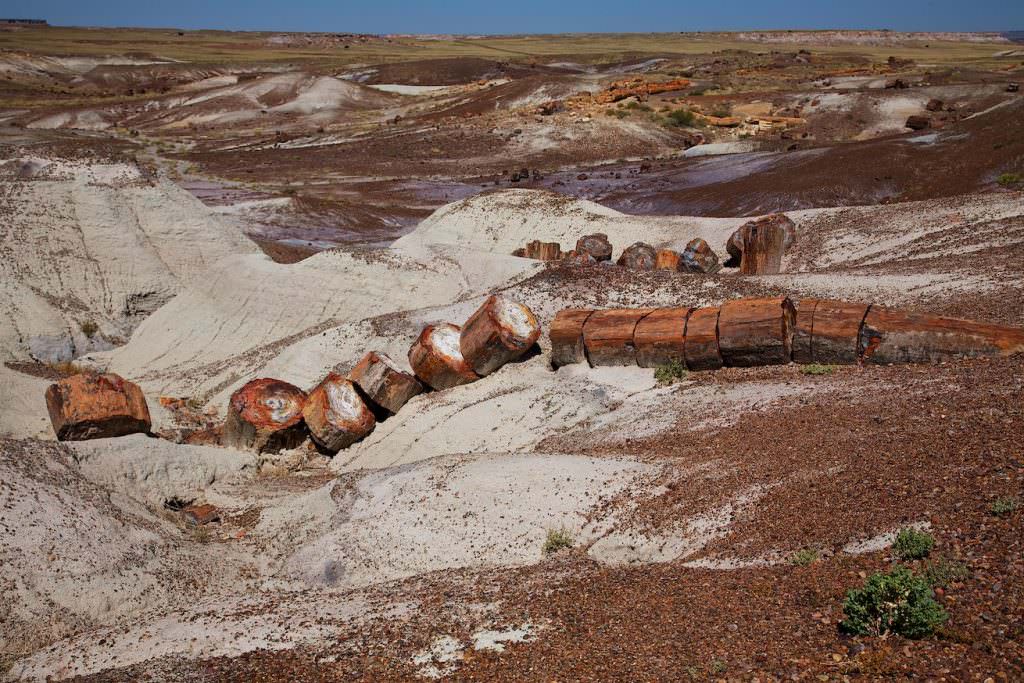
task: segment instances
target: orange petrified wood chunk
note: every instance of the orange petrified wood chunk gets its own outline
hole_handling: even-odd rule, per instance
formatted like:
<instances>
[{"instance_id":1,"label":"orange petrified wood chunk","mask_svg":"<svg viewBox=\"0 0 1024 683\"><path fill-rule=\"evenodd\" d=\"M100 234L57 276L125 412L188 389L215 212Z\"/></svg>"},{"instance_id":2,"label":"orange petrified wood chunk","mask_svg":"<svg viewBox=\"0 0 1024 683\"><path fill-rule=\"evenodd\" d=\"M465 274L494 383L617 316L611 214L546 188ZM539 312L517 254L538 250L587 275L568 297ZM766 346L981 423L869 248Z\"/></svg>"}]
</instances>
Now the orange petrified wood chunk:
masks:
<instances>
[{"instance_id":1,"label":"orange petrified wood chunk","mask_svg":"<svg viewBox=\"0 0 1024 683\"><path fill-rule=\"evenodd\" d=\"M719 347L717 330L720 311L718 307L708 307L693 310L689 315L686 322L684 355L687 369L692 371L715 370L723 366L722 358Z\"/></svg>"},{"instance_id":2,"label":"orange petrified wood chunk","mask_svg":"<svg viewBox=\"0 0 1024 683\"><path fill-rule=\"evenodd\" d=\"M744 367L790 363L792 355L792 338L794 323L794 306L787 297L739 299L727 302L722 305L718 323L718 338L720 351L725 365L733 367Z\"/></svg>"},{"instance_id":3,"label":"orange petrified wood chunk","mask_svg":"<svg viewBox=\"0 0 1024 683\"><path fill-rule=\"evenodd\" d=\"M583 331L585 322L594 311L590 309L565 309L558 312L551 324L549 334L552 348L551 353L551 363L555 367L585 362L586 358Z\"/></svg>"},{"instance_id":4,"label":"orange petrified wood chunk","mask_svg":"<svg viewBox=\"0 0 1024 683\"><path fill-rule=\"evenodd\" d=\"M681 270L681 254L675 250L669 249L659 249L656 254L655 269L660 270L677 271Z\"/></svg>"},{"instance_id":5,"label":"orange petrified wood chunk","mask_svg":"<svg viewBox=\"0 0 1024 683\"><path fill-rule=\"evenodd\" d=\"M634 331L634 341L637 363L642 367L656 367L674 361L685 364L685 332L687 318L691 310L690 308L666 308L655 310L640 320Z\"/></svg>"},{"instance_id":6,"label":"orange petrified wood chunk","mask_svg":"<svg viewBox=\"0 0 1024 683\"><path fill-rule=\"evenodd\" d=\"M273 452L297 446L305 439L305 431L302 419L302 411L307 397L302 390L284 381L268 378L260 378L249 382L232 394L229 402L227 419L224 426L223 438L225 445L242 449L249 449L259 452Z\"/></svg>"},{"instance_id":7,"label":"orange petrified wood chunk","mask_svg":"<svg viewBox=\"0 0 1024 683\"><path fill-rule=\"evenodd\" d=\"M334 453L362 439L374 429L376 421L372 412L360 396L353 382L337 373L331 372L308 394L302 414L314 442L326 451Z\"/></svg>"},{"instance_id":8,"label":"orange petrified wood chunk","mask_svg":"<svg viewBox=\"0 0 1024 683\"><path fill-rule=\"evenodd\" d=\"M654 309L611 309L594 312L586 321L583 329L585 346L589 362L593 366L615 366L632 365L636 363L636 352L633 335L638 322Z\"/></svg>"},{"instance_id":9,"label":"orange petrified wood chunk","mask_svg":"<svg viewBox=\"0 0 1024 683\"><path fill-rule=\"evenodd\" d=\"M409 350L409 362L415 374L419 380L436 390L446 389L475 381L480 378L463 358L460 348L460 327L449 323L442 323L435 325L427 325Z\"/></svg>"},{"instance_id":10,"label":"orange petrified wood chunk","mask_svg":"<svg viewBox=\"0 0 1024 683\"><path fill-rule=\"evenodd\" d=\"M463 326L460 335L460 348L462 356L477 375L486 376L507 363L521 356L535 344L540 334L540 327L535 317L528 307L504 297L491 294Z\"/></svg>"},{"instance_id":11,"label":"orange petrified wood chunk","mask_svg":"<svg viewBox=\"0 0 1024 683\"><path fill-rule=\"evenodd\" d=\"M392 359L383 353L371 351L366 353L356 366L349 372L348 377L369 401L391 414L395 414L409 399L423 391L423 386L413 375L400 369Z\"/></svg>"},{"instance_id":12,"label":"orange petrified wood chunk","mask_svg":"<svg viewBox=\"0 0 1024 683\"><path fill-rule=\"evenodd\" d=\"M133 433L148 433L151 427L151 419L145 397L139 387L115 374L82 373L62 379L48 387L45 396L48 411L55 434L59 440L82 440L115 437Z\"/></svg>"}]
</instances>

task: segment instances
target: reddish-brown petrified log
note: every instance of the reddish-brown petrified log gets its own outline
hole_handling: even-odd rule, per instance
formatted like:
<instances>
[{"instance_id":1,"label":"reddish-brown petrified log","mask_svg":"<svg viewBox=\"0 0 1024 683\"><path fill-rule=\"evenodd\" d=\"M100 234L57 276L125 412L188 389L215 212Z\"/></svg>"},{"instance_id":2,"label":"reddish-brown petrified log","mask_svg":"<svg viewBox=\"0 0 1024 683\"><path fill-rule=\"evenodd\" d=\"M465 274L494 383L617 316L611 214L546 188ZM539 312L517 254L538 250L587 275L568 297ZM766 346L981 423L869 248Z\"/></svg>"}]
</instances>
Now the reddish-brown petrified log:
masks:
<instances>
[{"instance_id":1,"label":"reddish-brown petrified log","mask_svg":"<svg viewBox=\"0 0 1024 683\"><path fill-rule=\"evenodd\" d=\"M814 310L812 328L813 337L811 342L812 362L826 364L857 364L859 355L858 350L861 326L869 309L869 304L831 300L819 300ZM793 360L797 360L795 351Z\"/></svg>"},{"instance_id":2,"label":"reddish-brown petrified log","mask_svg":"<svg viewBox=\"0 0 1024 683\"><path fill-rule=\"evenodd\" d=\"M587 265L596 263L596 260L589 252L583 251L572 250L565 253L562 258L563 262Z\"/></svg>"},{"instance_id":3,"label":"reddish-brown petrified log","mask_svg":"<svg viewBox=\"0 0 1024 683\"><path fill-rule=\"evenodd\" d=\"M532 311L524 305L503 297L491 294L462 327L460 335L460 349L463 357L477 375L486 376L507 363L521 356L535 344L540 334L540 327Z\"/></svg>"},{"instance_id":4,"label":"reddish-brown petrified log","mask_svg":"<svg viewBox=\"0 0 1024 683\"><path fill-rule=\"evenodd\" d=\"M557 313L550 326L549 333L551 344L551 363L555 367L585 362L586 358L583 331L585 322L594 311L589 309L563 309Z\"/></svg>"},{"instance_id":5,"label":"reddish-brown petrified log","mask_svg":"<svg viewBox=\"0 0 1024 683\"><path fill-rule=\"evenodd\" d=\"M731 235L727 243L727 250L730 255L730 265L738 265L742 273L750 275L775 274L781 272L782 256L795 240L796 226L785 214L772 214L744 224Z\"/></svg>"},{"instance_id":6,"label":"reddish-brown petrified log","mask_svg":"<svg viewBox=\"0 0 1024 683\"><path fill-rule=\"evenodd\" d=\"M690 312L686 322L684 354L687 369L692 371L715 370L723 367L723 360L719 349L717 328L720 311L718 307L698 308Z\"/></svg>"},{"instance_id":7,"label":"reddish-brown petrified log","mask_svg":"<svg viewBox=\"0 0 1024 683\"><path fill-rule=\"evenodd\" d=\"M686 321L691 308L665 308L655 310L641 319L636 326L634 333L634 345L636 349L636 362L642 367L655 367L675 361L685 365L685 337Z\"/></svg>"},{"instance_id":8,"label":"reddish-brown petrified log","mask_svg":"<svg viewBox=\"0 0 1024 683\"><path fill-rule=\"evenodd\" d=\"M323 449L331 453L335 453L362 439L374 429L376 421L372 412L361 397L353 382L335 372L330 372L309 394L305 402L302 414L313 441Z\"/></svg>"},{"instance_id":9,"label":"reddish-brown petrified log","mask_svg":"<svg viewBox=\"0 0 1024 683\"><path fill-rule=\"evenodd\" d=\"M617 265L636 270L653 270L657 260L657 252L651 245L641 242L636 242L624 250L617 261Z\"/></svg>"},{"instance_id":10,"label":"reddish-brown petrified log","mask_svg":"<svg viewBox=\"0 0 1024 683\"><path fill-rule=\"evenodd\" d=\"M700 238L695 238L689 242L681 255L682 265L681 270L694 273L713 274L719 271L722 267L718 256L710 247L706 241Z\"/></svg>"},{"instance_id":11,"label":"reddish-brown petrified log","mask_svg":"<svg viewBox=\"0 0 1024 683\"><path fill-rule=\"evenodd\" d=\"M588 253L597 261L610 261L613 249L605 233L595 233L594 234L583 236L577 242L575 251L579 253Z\"/></svg>"},{"instance_id":12,"label":"reddish-brown petrified log","mask_svg":"<svg viewBox=\"0 0 1024 683\"><path fill-rule=\"evenodd\" d=\"M45 397L48 411L55 434L59 440L82 440L115 437L133 433L148 433L151 427L151 420L145 397L139 387L115 374L82 373L62 379L46 389Z\"/></svg>"},{"instance_id":13,"label":"reddish-brown petrified log","mask_svg":"<svg viewBox=\"0 0 1024 683\"><path fill-rule=\"evenodd\" d=\"M669 249L660 249L656 252L655 267L656 270L681 271L681 254L675 250Z\"/></svg>"},{"instance_id":14,"label":"reddish-brown petrified log","mask_svg":"<svg viewBox=\"0 0 1024 683\"><path fill-rule=\"evenodd\" d=\"M594 312L586 321L583 328L585 345L588 359L592 366L622 366L633 365L637 362L633 336L638 322L654 309L611 309Z\"/></svg>"},{"instance_id":15,"label":"reddish-brown petrified log","mask_svg":"<svg viewBox=\"0 0 1024 683\"><path fill-rule=\"evenodd\" d=\"M534 240L526 244L522 255L528 258L546 261L560 260L562 256L560 244L556 242L543 242L538 240Z\"/></svg>"},{"instance_id":16,"label":"reddish-brown petrified log","mask_svg":"<svg viewBox=\"0 0 1024 683\"><path fill-rule=\"evenodd\" d=\"M794 308L788 297L738 299L722 304L718 322L718 334L719 348L725 365L733 367L743 367L785 364L790 362L792 355L792 338L794 323Z\"/></svg>"},{"instance_id":17,"label":"reddish-brown petrified log","mask_svg":"<svg viewBox=\"0 0 1024 683\"><path fill-rule=\"evenodd\" d=\"M472 382L480 378L465 361L460 350L460 327L449 323L426 326L409 351L409 362L417 378L437 391Z\"/></svg>"},{"instance_id":18,"label":"reddish-brown petrified log","mask_svg":"<svg viewBox=\"0 0 1024 683\"><path fill-rule=\"evenodd\" d=\"M873 304L865 317L860 336L860 354L864 361L881 364L902 363L938 362L952 358L1007 355L1024 351L1024 329L901 311Z\"/></svg>"},{"instance_id":19,"label":"reddish-brown petrified log","mask_svg":"<svg viewBox=\"0 0 1024 683\"><path fill-rule=\"evenodd\" d=\"M306 398L305 393L297 387L277 379L262 378L251 381L233 393L229 401L228 413L223 432L224 444L231 447L253 450L257 452L273 452L297 446L304 440L305 434L302 413Z\"/></svg>"},{"instance_id":20,"label":"reddish-brown petrified log","mask_svg":"<svg viewBox=\"0 0 1024 683\"><path fill-rule=\"evenodd\" d=\"M400 369L390 357L382 353L371 351L366 354L348 374L348 378L355 384L366 398L375 406L394 415L410 399L423 391L423 387L413 375Z\"/></svg>"},{"instance_id":21,"label":"reddish-brown petrified log","mask_svg":"<svg viewBox=\"0 0 1024 683\"><path fill-rule=\"evenodd\" d=\"M808 364L813 362L812 342L813 330L813 320L814 310L820 299L811 298L792 300L795 311L795 315L792 345L792 360L797 363Z\"/></svg>"}]
</instances>

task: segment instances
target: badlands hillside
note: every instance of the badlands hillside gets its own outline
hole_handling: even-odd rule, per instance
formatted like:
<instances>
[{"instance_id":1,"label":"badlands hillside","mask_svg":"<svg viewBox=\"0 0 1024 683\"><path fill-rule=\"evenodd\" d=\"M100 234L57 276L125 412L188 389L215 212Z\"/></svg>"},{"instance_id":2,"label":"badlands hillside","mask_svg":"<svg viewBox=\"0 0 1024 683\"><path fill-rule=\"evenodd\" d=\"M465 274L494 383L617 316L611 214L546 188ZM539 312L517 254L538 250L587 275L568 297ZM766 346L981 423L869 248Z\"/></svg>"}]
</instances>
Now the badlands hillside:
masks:
<instances>
[{"instance_id":1,"label":"badlands hillside","mask_svg":"<svg viewBox=\"0 0 1024 683\"><path fill-rule=\"evenodd\" d=\"M348 680L1021 680L1024 671L1024 344L976 354L942 336L967 319L1016 341L1024 325L1024 116L1020 46L999 35L742 34L431 39L375 36L21 28L0 33L0 669L5 680L155 681ZM563 309L715 309L711 340L719 355L724 304L748 299L786 301L798 335L814 300L843 300L922 320L929 362L875 363L862 346L860 317L848 361L685 370L684 364L602 364L594 350L557 369L551 334ZM325 449L308 414L298 442L266 449L235 441L233 402L254 379L273 378L310 393L333 371L346 375L372 350L425 379L409 352L426 325L465 324L493 295L528 307L541 331L536 344L474 382L417 393L346 448ZM149 426L118 437L58 440L48 388L111 372L138 387L149 411ZM776 273L729 261L731 237L774 211L793 221ZM852 628L850 592L911 571L915 595L883 596L906 610L903 621ZM691 252L698 237L726 267L699 272L661 262ZM600 232L613 247L608 261L588 256L577 241ZM657 269L629 260L638 241L660 251ZM571 258L527 258L554 245Z\"/></svg>"}]
</instances>

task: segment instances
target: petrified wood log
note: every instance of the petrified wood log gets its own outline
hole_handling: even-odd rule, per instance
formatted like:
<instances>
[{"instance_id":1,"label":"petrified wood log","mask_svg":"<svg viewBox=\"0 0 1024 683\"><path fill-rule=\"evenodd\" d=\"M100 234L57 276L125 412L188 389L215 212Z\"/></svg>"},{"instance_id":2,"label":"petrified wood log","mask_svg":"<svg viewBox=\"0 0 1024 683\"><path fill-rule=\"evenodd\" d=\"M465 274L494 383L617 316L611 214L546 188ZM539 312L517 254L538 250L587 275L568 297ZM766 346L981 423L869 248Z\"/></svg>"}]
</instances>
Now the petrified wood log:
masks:
<instances>
[{"instance_id":1,"label":"petrified wood log","mask_svg":"<svg viewBox=\"0 0 1024 683\"><path fill-rule=\"evenodd\" d=\"M565 262L579 264L593 264L597 262L595 258L588 252L582 251L572 250L563 254L562 260Z\"/></svg>"},{"instance_id":2,"label":"petrified wood log","mask_svg":"<svg viewBox=\"0 0 1024 683\"><path fill-rule=\"evenodd\" d=\"M409 362L417 378L437 391L476 381L479 377L463 358L460 348L460 327L449 323L426 326L409 351Z\"/></svg>"},{"instance_id":3,"label":"petrified wood log","mask_svg":"<svg viewBox=\"0 0 1024 683\"><path fill-rule=\"evenodd\" d=\"M423 387L413 375L400 369L390 357L382 353L370 351L363 357L349 373L348 377L374 406L381 408L391 414L395 414L409 399L423 391Z\"/></svg>"},{"instance_id":4,"label":"petrified wood log","mask_svg":"<svg viewBox=\"0 0 1024 683\"><path fill-rule=\"evenodd\" d=\"M376 421L372 412L360 396L353 382L337 373L331 371L308 395L302 413L303 418L315 443L328 452L335 453L362 439L374 429Z\"/></svg>"},{"instance_id":5,"label":"petrified wood log","mask_svg":"<svg viewBox=\"0 0 1024 683\"><path fill-rule=\"evenodd\" d=\"M540 327L532 311L524 305L497 295L490 295L462 327L460 335L460 349L463 357L477 375L486 376L507 363L519 357L535 344L540 334Z\"/></svg>"},{"instance_id":6,"label":"petrified wood log","mask_svg":"<svg viewBox=\"0 0 1024 683\"><path fill-rule=\"evenodd\" d=\"M678 271L682 270L681 253L671 249L660 249L656 252L655 269L658 270Z\"/></svg>"},{"instance_id":7,"label":"petrified wood log","mask_svg":"<svg viewBox=\"0 0 1024 683\"><path fill-rule=\"evenodd\" d=\"M730 260L726 265L739 266L742 273L750 275L775 274L781 272L782 256L795 240L796 230L795 224L784 214L772 214L744 224L731 235L727 243L727 250L730 255Z\"/></svg>"},{"instance_id":8,"label":"petrified wood log","mask_svg":"<svg viewBox=\"0 0 1024 683\"><path fill-rule=\"evenodd\" d=\"M873 304L866 314L860 335L860 354L864 361L881 364L900 363L938 362L952 358L1007 355L1024 351L1024 329L901 311Z\"/></svg>"},{"instance_id":9,"label":"petrified wood log","mask_svg":"<svg viewBox=\"0 0 1024 683\"><path fill-rule=\"evenodd\" d=\"M795 311L794 329L792 343L792 360L797 363L808 364L813 363L812 343L814 310L820 299L811 298L792 300Z\"/></svg>"},{"instance_id":10,"label":"petrified wood log","mask_svg":"<svg viewBox=\"0 0 1024 683\"><path fill-rule=\"evenodd\" d=\"M693 310L689 315L686 323L684 353L687 369L692 371L715 370L724 366L718 343L718 320L720 312L719 307L708 307Z\"/></svg>"},{"instance_id":11,"label":"petrified wood log","mask_svg":"<svg viewBox=\"0 0 1024 683\"><path fill-rule=\"evenodd\" d=\"M642 367L655 367L676 361L685 365L685 337L686 321L691 308L665 308L655 310L641 319L637 324L634 333L634 345L636 349L636 362Z\"/></svg>"},{"instance_id":12,"label":"petrified wood log","mask_svg":"<svg viewBox=\"0 0 1024 683\"><path fill-rule=\"evenodd\" d=\"M577 242L575 251L579 253L588 253L597 261L610 261L613 249L605 233L597 233L581 237Z\"/></svg>"},{"instance_id":13,"label":"petrified wood log","mask_svg":"<svg viewBox=\"0 0 1024 683\"><path fill-rule=\"evenodd\" d=\"M594 311L589 309L563 309L557 313L550 326L549 335L552 347L551 354L551 363L556 368L567 365L585 362L586 358L583 331L585 322Z\"/></svg>"},{"instance_id":14,"label":"petrified wood log","mask_svg":"<svg viewBox=\"0 0 1024 683\"><path fill-rule=\"evenodd\" d=\"M586 352L591 366L627 366L636 364L636 350L634 344L634 332L638 322L655 309L612 309L593 312L586 321L583 329Z\"/></svg>"},{"instance_id":15,"label":"petrified wood log","mask_svg":"<svg viewBox=\"0 0 1024 683\"><path fill-rule=\"evenodd\" d=\"M712 250L706 241L700 238L695 238L689 242L681 255L682 263L682 269L687 272L709 274L714 274L722 268L718 255Z\"/></svg>"},{"instance_id":16,"label":"petrified wood log","mask_svg":"<svg viewBox=\"0 0 1024 683\"><path fill-rule=\"evenodd\" d=\"M718 323L718 334L719 348L725 365L733 367L744 367L783 364L789 363L792 356L792 338L794 323L794 308L788 297L742 299L726 302L721 307Z\"/></svg>"},{"instance_id":17,"label":"petrified wood log","mask_svg":"<svg viewBox=\"0 0 1024 683\"><path fill-rule=\"evenodd\" d=\"M534 240L526 244L523 255L528 258L545 261L561 260L562 255L560 244L556 242L543 242L538 240Z\"/></svg>"},{"instance_id":18,"label":"petrified wood log","mask_svg":"<svg viewBox=\"0 0 1024 683\"><path fill-rule=\"evenodd\" d=\"M641 242L636 242L624 250L617 261L617 265L636 270L653 270L657 260L657 252L651 245Z\"/></svg>"},{"instance_id":19,"label":"petrified wood log","mask_svg":"<svg viewBox=\"0 0 1024 683\"><path fill-rule=\"evenodd\" d=\"M297 446L302 442L305 436L302 413L306 398L305 393L297 387L277 379L262 378L251 381L233 393L229 401L228 413L223 432L224 444L231 447L259 452L273 452Z\"/></svg>"},{"instance_id":20,"label":"petrified wood log","mask_svg":"<svg viewBox=\"0 0 1024 683\"><path fill-rule=\"evenodd\" d=\"M139 387L115 374L82 373L62 379L48 387L45 393L47 408L55 434L59 440L82 440L115 437L133 433L148 433L151 427L151 420L146 399Z\"/></svg>"},{"instance_id":21,"label":"petrified wood log","mask_svg":"<svg viewBox=\"0 0 1024 683\"><path fill-rule=\"evenodd\" d=\"M861 326L869 309L868 304L833 300L818 300L813 313L811 350L812 354L812 362L826 364L857 364L859 355L858 350Z\"/></svg>"}]
</instances>

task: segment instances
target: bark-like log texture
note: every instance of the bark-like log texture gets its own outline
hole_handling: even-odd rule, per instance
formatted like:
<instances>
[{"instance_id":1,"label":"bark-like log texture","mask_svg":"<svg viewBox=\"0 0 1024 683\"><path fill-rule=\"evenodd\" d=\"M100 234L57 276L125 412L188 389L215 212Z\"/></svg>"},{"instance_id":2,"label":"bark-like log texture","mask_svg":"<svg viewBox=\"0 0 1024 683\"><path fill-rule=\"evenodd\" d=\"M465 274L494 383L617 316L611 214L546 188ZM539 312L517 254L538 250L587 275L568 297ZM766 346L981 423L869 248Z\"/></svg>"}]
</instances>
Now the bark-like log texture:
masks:
<instances>
[{"instance_id":1,"label":"bark-like log texture","mask_svg":"<svg viewBox=\"0 0 1024 683\"><path fill-rule=\"evenodd\" d=\"M636 242L624 250L617 261L617 265L636 270L653 270L657 260L657 251L651 245L641 242Z\"/></svg>"},{"instance_id":2,"label":"bark-like log texture","mask_svg":"<svg viewBox=\"0 0 1024 683\"><path fill-rule=\"evenodd\" d=\"M566 365L586 362L586 353L583 332L585 322L594 311L590 309L563 309L557 313L550 326L549 333L551 344L551 363L556 368Z\"/></svg>"},{"instance_id":3,"label":"bark-like log texture","mask_svg":"<svg viewBox=\"0 0 1024 683\"><path fill-rule=\"evenodd\" d=\"M880 364L938 362L952 358L1007 355L1024 351L1024 329L901 311L873 304L865 317L860 336L860 353L864 361Z\"/></svg>"},{"instance_id":4,"label":"bark-like log texture","mask_svg":"<svg viewBox=\"0 0 1024 683\"><path fill-rule=\"evenodd\" d=\"M463 326L460 335L460 348L463 357L477 375L485 376L493 372L508 362L520 357L535 344L540 334L540 327L532 311L524 305L503 297L491 294Z\"/></svg>"},{"instance_id":5,"label":"bark-like log texture","mask_svg":"<svg viewBox=\"0 0 1024 683\"><path fill-rule=\"evenodd\" d=\"M669 249L659 249L656 254L655 269L658 270L678 271L682 270L681 265L681 254L675 250Z\"/></svg>"},{"instance_id":6,"label":"bark-like log texture","mask_svg":"<svg viewBox=\"0 0 1024 683\"><path fill-rule=\"evenodd\" d=\"M563 255L562 260L567 263L584 264L595 264L597 261L590 253L585 251L571 250Z\"/></svg>"},{"instance_id":7,"label":"bark-like log texture","mask_svg":"<svg viewBox=\"0 0 1024 683\"><path fill-rule=\"evenodd\" d=\"M692 308L666 308L656 310L645 316L637 323L634 333L634 345L636 349L637 364L643 367L655 367L676 361L685 365L685 332L687 318Z\"/></svg>"},{"instance_id":8,"label":"bark-like log texture","mask_svg":"<svg viewBox=\"0 0 1024 683\"><path fill-rule=\"evenodd\" d=\"M337 373L331 372L308 394L302 414L313 441L323 449L331 453L335 453L362 439L374 429L376 421L371 410L362 399L354 383Z\"/></svg>"},{"instance_id":9,"label":"bark-like log texture","mask_svg":"<svg viewBox=\"0 0 1024 683\"><path fill-rule=\"evenodd\" d=\"M610 261L613 249L605 233L595 233L594 234L583 236L577 242L575 251L579 253L588 253L597 261Z\"/></svg>"},{"instance_id":10,"label":"bark-like log texture","mask_svg":"<svg viewBox=\"0 0 1024 683\"><path fill-rule=\"evenodd\" d=\"M813 330L813 320L814 310L820 299L811 298L792 300L795 311L794 331L792 342L792 360L797 363L808 364L813 362L812 342Z\"/></svg>"},{"instance_id":11,"label":"bark-like log texture","mask_svg":"<svg viewBox=\"0 0 1024 683\"><path fill-rule=\"evenodd\" d=\"M706 241L700 238L695 238L689 242L681 255L682 265L681 269L687 272L706 274L714 274L722 268L718 255L713 251Z\"/></svg>"},{"instance_id":12,"label":"bark-like log texture","mask_svg":"<svg viewBox=\"0 0 1024 683\"><path fill-rule=\"evenodd\" d=\"M638 322L655 309L612 309L596 311L586 320L583 330L587 356L591 366L626 366L636 364L636 350L634 344L634 332Z\"/></svg>"},{"instance_id":13,"label":"bark-like log texture","mask_svg":"<svg viewBox=\"0 0 1024 683\"><path fill-rule=\"evenodd\" d=\"M733 367L745 367L784 364L791 362L792 352L792 338L794 323L794 308L792 302L786 297L732 300L723 304L718 322L718 338L720 351L725 365Z\"/></svg>"},{"instance_id":14,"label":"bark-like log texture","mask_svg":"<svg viewBox=\"0 0 1024 683\"><path fill-rule=\"evenodd\" d=\"M45 396L48 411L55 434L59 440L83 440L115 437L133 433L148 433L151 428L151 420L146 399L139 387L115 374L82 373L61 380L47 388Z\"/></svg>"},{"instance_id":15,"label":"bark-like log texture","mask_svg":"<svg viewBox=\"0 0 1024 683\"><path fill-rule=\"evenodd\" d=\"M521 254L514 252L515 255L538 260L549 261L560 260L562 256L560 244L556 242L543 242L538 240L534 240L526 244Z\"/></svg>"},{"instance_id":16,"label":"bark-like log texture","mask_svg":"<svg viewBox=\"0 0 1024 683\"><path fill-rule=\"evenodd\" d=\"M295 386L277 379L264 378L251 381L233 393L229 401L228 413L223 432L224 444L231 447L259 452L274 452L298 446L305 438L305 428L301 417L307 395Z\"/></svg>"},{"instance_id":17,"label":"bark-like log texture","mask_svg":"<svg viewBox=\"0 0 1024 683\"><path fill-rule=\"evenodd\" d=\"M715 370L723 367L723 360L720 352L718 340L718 321L721 310L717 307L707 307L693 310L688 316L686 325L684 353L687 369L693 371Z\"/></svg>"},{"instance_id":18,"label":"bark-like log texture","mask_svg":"<svg viewBox=\"0 0 1024 683\"><path fill-rule=\"evenodd\" d=\"M460 327L449 323L426 326L410 349L408 358L412 369L419 380L437 391L476 381L479 377L463 358L460 348Z\"/></svg>"},{"instance_id":19,"label":"bark-like log texture","mask_svg":"<svg viewBox=\"0 0 1024 683\"><path fill-rule=\"evenodd\" d=\"M366 354L348 374L348 378L355 383L364 396L376 406L394 415L410 399L423 391L423 386L413 375L400 369L390 357L382 353L371 351Z\"/></svg>"},{"instance_id":20,"label":"bark-like log texture","mask_svg":"<svg viewBox=\"0 0 1024 683\"><path fill-rule=\"evenodd\" d=\"M859 357L858 350L861 326L869 309L869 304L831 300L819 300L814 310L813 315L811 348L812 352L812 362L826 364L857 364Z\"/></svg>"},{"instance_id":21,"label":"bark-like log texture","mask_svg":"<svg viewBox=\"0 0 1024 683\"><path fill-rule=\"evenodd\" d=\"M742 273L750 275L775 274L781 272L782 256L796 238L796 226L785 214L772 214L744 224L732 234L727 242L727 250L731 257L728 265L738 265Z\"/></svg>"}]
</instances>

